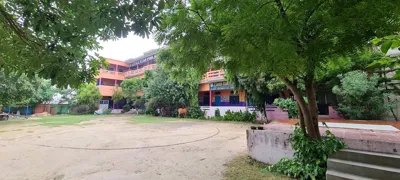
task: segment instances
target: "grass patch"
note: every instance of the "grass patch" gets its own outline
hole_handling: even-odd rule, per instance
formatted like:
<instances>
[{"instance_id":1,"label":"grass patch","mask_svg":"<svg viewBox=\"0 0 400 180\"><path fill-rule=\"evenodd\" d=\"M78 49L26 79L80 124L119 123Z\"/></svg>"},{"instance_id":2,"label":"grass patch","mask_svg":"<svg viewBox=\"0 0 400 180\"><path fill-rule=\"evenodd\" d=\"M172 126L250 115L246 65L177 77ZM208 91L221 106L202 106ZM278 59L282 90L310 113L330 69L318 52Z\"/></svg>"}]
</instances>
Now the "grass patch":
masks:
<instances>
[{"instance_id":1,"label":"grass patch","mask_svg":"<svg viewBox=\"0 0 400 180\"><path fill-rule=\"evenodd\" d=\"M132 123L153 123L168 122L185 121L192 121L196 119L180 118L163 117L151 116L138 116L134 115L131 121L130 119L131 124Z\"/></svg>"},{"instance_id":2,"label":"grass patch","mask_svg":"<svg viewBox=\"0 0 400 180\"><path fill-rule=\"evenodd\" d=\"M227 164L227 168L225 173L224 174L224 179L227 180L258 180L262 179L269 180L289 180L292 179L288 177L283 175L271 172L266 169L267 165L263 163L258 162L250 158L246 155L242 155L234 159Z\"/></svg>"},{"instance_id":3,"label":"grass patch","mask_svg":"<svg viewBox=\"0 0 400 180\"><path fill-rule=\"evenodd\" d=\"M50 126L54 127L55 126L72 125L82 123L80 122L91 120L101 116L95 115L63 115L61 116L52 116L40 117L42 118L37 120L33 120L34 122L38 122L42 125L46 126Z\"/></svg>"},{"instance_id":4,"label":"grass patch","mask_svg":"<svg viewBox=\"0 0 400 180\"><path fill-rule=\"evenodd\" d=\"M14 131L22 131L24 129L13 129L15 130L11 130Z\"/></svg>"},{"instance_id":5,"label":"grass patch","mask_svg":"<svg viewBox=\"0 0 400 180\"><path fill-rule=\"evenodd\" d=\"M33 133L35 131L27 131L27 133Z\"/></svg>"},{"instance_id":6,"label":"grass patch","mask_svg":"<svg viewBox=\"0 0 400 180\"><path fill-rule=\"evenodd\" d=\"M1 129L0 133L4 133L8 131L2 130Z\"/></svg>"}]
</instances>

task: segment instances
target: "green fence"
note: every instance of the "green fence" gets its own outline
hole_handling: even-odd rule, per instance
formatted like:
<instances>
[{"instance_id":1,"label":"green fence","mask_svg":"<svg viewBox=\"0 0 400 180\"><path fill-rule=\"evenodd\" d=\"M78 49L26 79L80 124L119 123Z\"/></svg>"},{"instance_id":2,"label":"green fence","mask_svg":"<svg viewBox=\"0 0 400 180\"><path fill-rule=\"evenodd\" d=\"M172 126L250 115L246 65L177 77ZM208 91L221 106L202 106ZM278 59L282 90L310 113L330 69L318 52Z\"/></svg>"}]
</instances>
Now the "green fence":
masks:
<instances>
[{"instance_id":1,"label":"green fence","mask_svg":"<svg viewBox=\"0 0 400 180\"><path fill-rule=\"evenodd\" d=\"M70 113L71 105L67 104L55 104L50 107L55 108L56 108L56 114L68 114Z\"/></svg>"}]
</instances>

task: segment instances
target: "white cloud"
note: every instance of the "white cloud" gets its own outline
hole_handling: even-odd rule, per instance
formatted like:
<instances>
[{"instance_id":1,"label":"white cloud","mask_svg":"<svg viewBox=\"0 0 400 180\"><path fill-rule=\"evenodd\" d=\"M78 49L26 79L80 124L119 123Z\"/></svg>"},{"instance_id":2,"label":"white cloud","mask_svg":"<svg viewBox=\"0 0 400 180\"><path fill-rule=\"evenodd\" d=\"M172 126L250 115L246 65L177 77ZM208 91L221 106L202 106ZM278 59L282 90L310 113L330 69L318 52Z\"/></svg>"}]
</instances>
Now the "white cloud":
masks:
<instances>
[{"instance_id":1,"label":"white cloud","mask_svg":"<svg viewBox=\"0 0 400 180\"><path fill-rule=\"evenodd\" d=\"M99 55L104 56L102 57L109 58L119 60L127 60L127 59L136 57L141 55L145 52L150 50L153 49L160 48L154 40L152 36L147 39L148 38L141 38L141 37L130 34L127 38L121 38L115 41L111 41L101 42L101 46L103 46L103 49L98 51Z\"/></svg>"}]
</instances>

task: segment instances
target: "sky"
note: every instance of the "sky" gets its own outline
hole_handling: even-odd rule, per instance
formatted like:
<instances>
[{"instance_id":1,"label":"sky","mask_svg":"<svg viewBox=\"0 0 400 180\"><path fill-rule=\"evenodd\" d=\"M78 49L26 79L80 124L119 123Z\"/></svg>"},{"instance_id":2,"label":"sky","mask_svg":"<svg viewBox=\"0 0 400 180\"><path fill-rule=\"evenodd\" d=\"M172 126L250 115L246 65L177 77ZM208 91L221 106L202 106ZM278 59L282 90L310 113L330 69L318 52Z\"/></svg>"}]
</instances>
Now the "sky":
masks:
<instances>
[{"instance_id":1,"label":"sky","mask_svg":"<svg viewBox=\"0 0 400 180\"><path fill-rule=\"evenodd\" d=\"M143 53L149 50L159 48L159 47L152 37L146 38L142 38L138 36L130 34L125 38L121 38L115 41L111 41L101 42L103 49L98 51L99 55L103 57L108 58L119 60L125 60L143 55Z\"/></svg>"}]
</instances>

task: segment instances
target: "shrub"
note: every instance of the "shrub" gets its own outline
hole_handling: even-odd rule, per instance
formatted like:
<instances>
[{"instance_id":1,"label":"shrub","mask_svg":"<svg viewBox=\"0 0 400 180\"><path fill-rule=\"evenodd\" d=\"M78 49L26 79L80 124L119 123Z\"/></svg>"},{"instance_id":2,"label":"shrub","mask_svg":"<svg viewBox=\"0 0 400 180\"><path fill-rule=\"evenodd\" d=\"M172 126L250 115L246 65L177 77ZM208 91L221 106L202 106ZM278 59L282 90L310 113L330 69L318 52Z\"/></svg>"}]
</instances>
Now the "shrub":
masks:
<instances>
[{"instance_id":1,"label":"shrub","mask_svg":"<svg viewBox=\"0 0 400 180\"><path fill-rule=\"evenodd\" d=\"M190 107L187 113L188 113L188 117L190 118L199 119L204 119L205 117L205 111L201 110L200 107Z\"/></svg>"},{"instance_id":2,"label":"shrub","mask_svg":"<svg viewBox=\"0 0 400 180\"><path fill-rule=\"evenodd\" d=\"M288 112L289 117L296 118L298 117L298 109L296 101L294 101L291 99L290 98L286 99L280 98L278 98L274 100L274 104L275 104L281 108L281 109L285 109L289 111Z\"/></svg>"},{"instance_id":3,"label":"shrub","mask_svg":"<svg viewBox=\"0 0 400 180\"><path fill-rule=\"evenodd\" d=\"M97 107L85 105L77 105L79 106L72 107L70 112L72 113L70 114L93 114L97 109Z\"/></svg>"},{"instance_id":4,"label":"shrub","mask_svg":"<svg viewBox=\"0 0 400 180\"><path fill-rule=\"evenodd\" d=\"M131 108L129 104L125 104L123 107L123 111L125 112L129 112Z\"/></svg>"},{"instance_id":5,"label":"shrub","mask_svg":"<svg viewBox=\"0 0 400 180\"><path fill-rule=\"evenodd\" d=\"M215 117L221 117L220 110L217 108L215 111Z\"/></svg>"},{"instance_id":6,"label":"shrub","mask_svg":"<svg viewBox=\"0 0 400 180\"><path fill-rule=\"evenodd\" d=\"M159 116L159 114L157 110L150 108L146 109L146 110L144 114L147 115Z\"/></svg>"},{"instance_id":7,"label":"shrub","mask_svg":"<svg viewBox=\"0 0 400 180\"><path fill-rule=\"evenodd\" d=\"M337 138L328 130L326 131L326 135L323 139L319 141L311 139L305 136L301 129L297 125L294 131L289 137L289 139L292 143L292 147L295 152L293 159L283 158L277 163L268 167L270 171L280 172L289 176L301 179L325 179L325 173L327 169L327 159L329 155L340 150L346 145Z\"/></svg>"},{"instance_id":8,"label":"shrub","mask_svg":"<svg viewBox=\"0 0 400 180\"><path fill-rule=\"evenodd\" d=\"M103 110L103 114L110 114L112 110L110 109L105 109L107 110Z\"/></svg>"},{"instance_id":9,"label":"shrub","mask_svg":"<svg viewBox=\"0 0 400 180\"><path fill-rule=\"evenodd\" d=\"M225 112L225 116L215 116L209 119L214 120L232 121L233 121L254 122L256 119L256 114L255 112L251 113L249 111L241 112L243 111L236 112L232 112L229 110Z\"/></svg>"},{"instance_id":10,"label":"shrub","mask_svg":"<svg viewBox=\"0 0 400 180\"><path fill-rule=\"evenodd\" d=\"M384 102L384 98L388 95L383 93L383 89L378 86L378 77L375 75L368 77L367 73L359 71L353 71L345 74L341 79L341 86L335 86L332 91L341 98L338 109L346 118L355 119L364 119L368 120L373 119L383 119L387 114L390 104Z\"/></svg>"}]
</instances>

